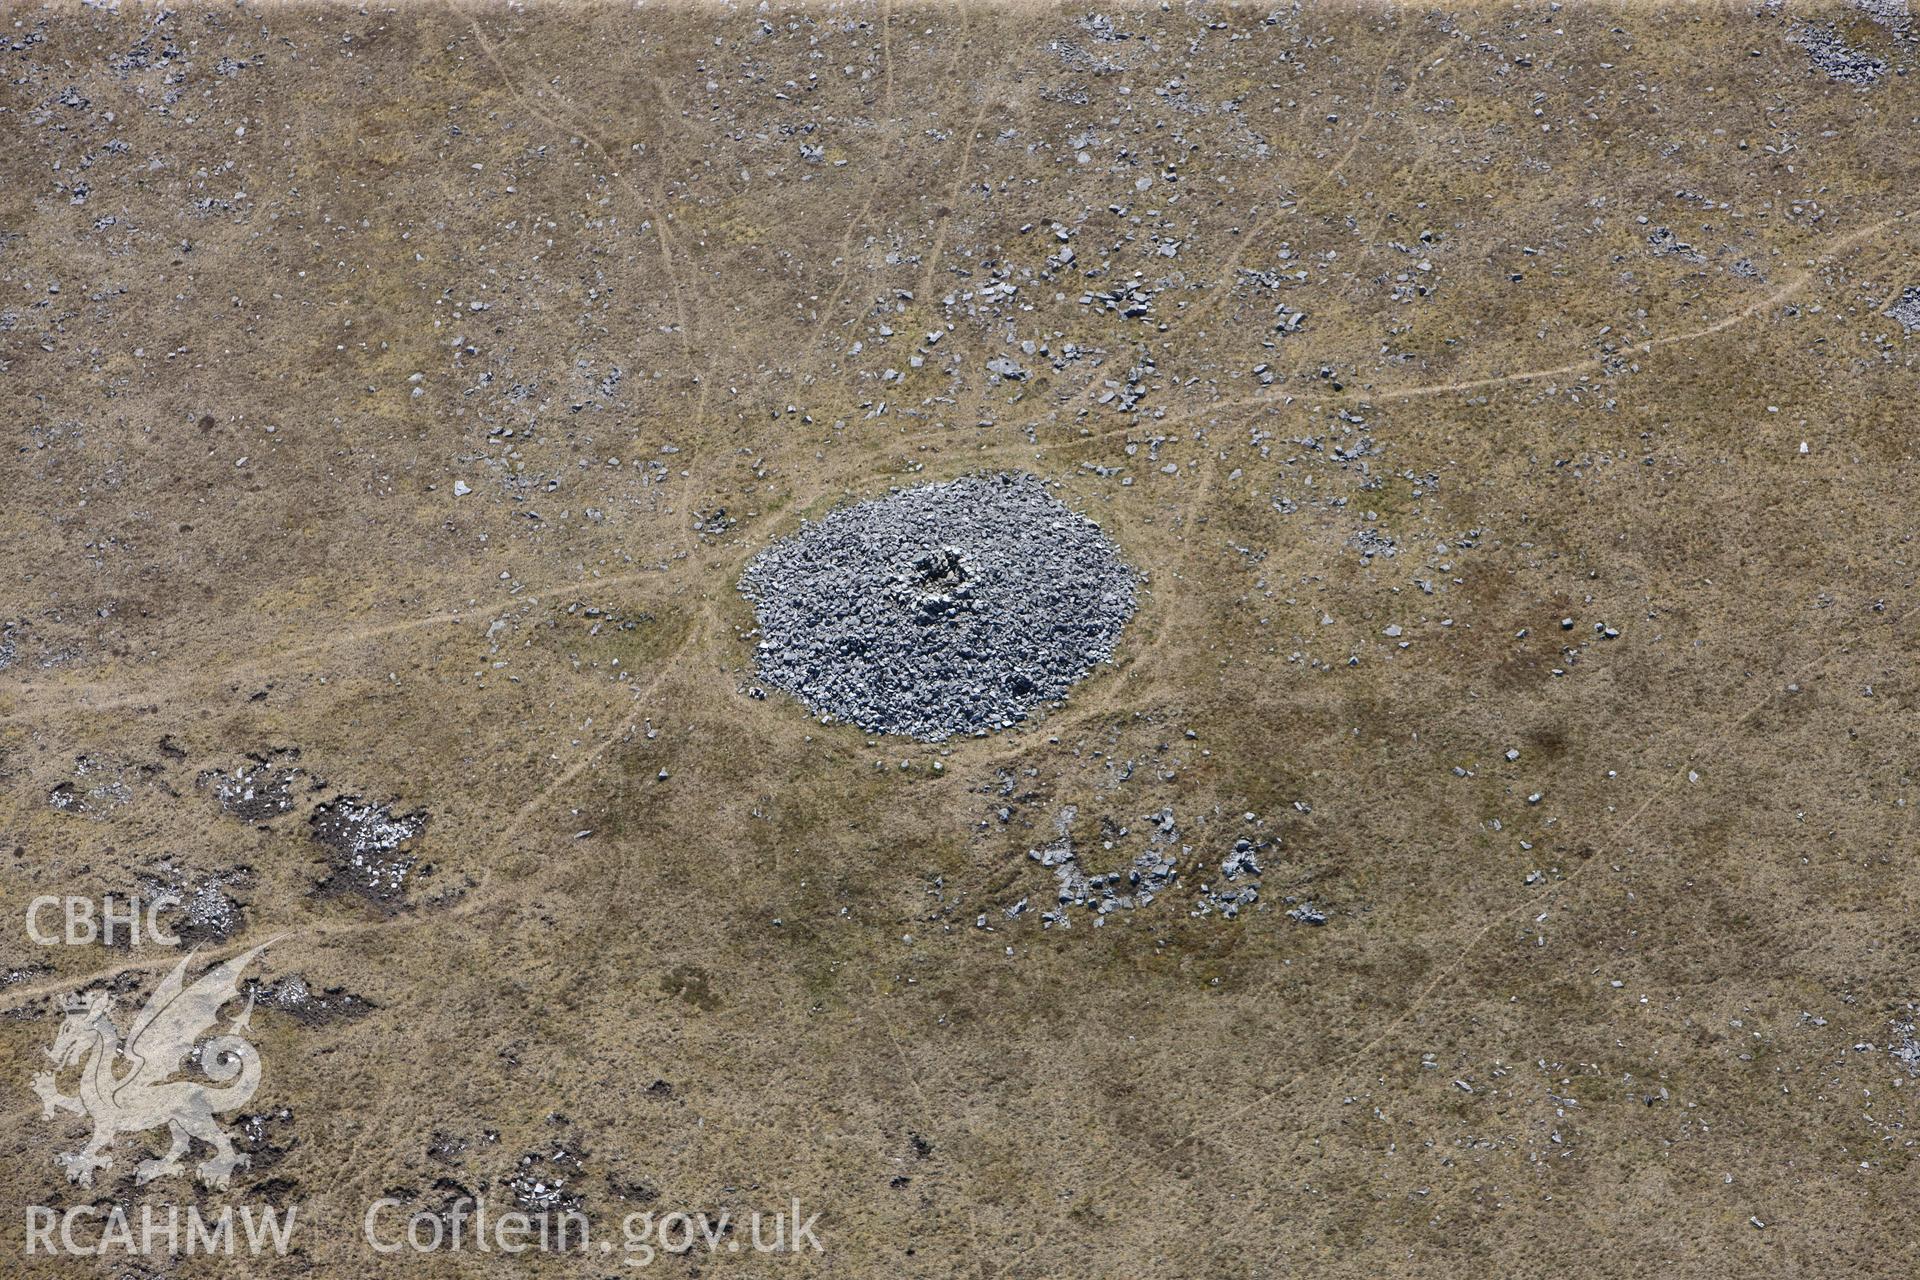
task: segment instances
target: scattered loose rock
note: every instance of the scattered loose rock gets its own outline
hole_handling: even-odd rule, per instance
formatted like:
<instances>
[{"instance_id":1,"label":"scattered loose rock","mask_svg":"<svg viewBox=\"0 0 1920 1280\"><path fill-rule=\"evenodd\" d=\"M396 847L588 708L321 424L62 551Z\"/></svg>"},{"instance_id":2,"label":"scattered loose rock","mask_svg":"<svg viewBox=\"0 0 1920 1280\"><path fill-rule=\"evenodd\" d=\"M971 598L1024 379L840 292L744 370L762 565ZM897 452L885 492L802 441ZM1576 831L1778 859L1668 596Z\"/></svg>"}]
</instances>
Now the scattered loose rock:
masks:
<instances>
[{"instance_id":1,"label":"scattered loose rock","mask_svg":"<svg viewBox=\"0 0 1920 1280\"><path fill-rule=\"evenodd\" d=\"M193 881L167 867L156 874L143 877L143 893L150 901L169 896L178 899L180 905L172 910L172 918L167 927L188 946L226 941L244 925L244 905L229 892L231 888L243 886L252 880L252 874L244 868L224 872Z\"/></svg>"},{"instance_id":2,"label":"scattered loose rock","mask_svg":"<svg viewBox=\"0 0 1920 1280\"><path fill-rule=\"evenodd\" d=\"M267 983L249 980L246 987L248 996L259 1006L284 1012L300 1021L311 1025L363 1016L375 1007L369 1000L339 987L330 987L316 993L303 976L295 974Z\"/></svg>"},{"instance_id":3,"label":"scattered loose rock","mask_svg":"<svg viewBox=\"0 0 1920 1280\"><path fill-rule=\"evenodd\" d=\"M219 770L209 770L198 776L199 785L212 791L223 812L244 821L259 822L283 815L294 808L293 784L304 772L290 763L299 753L290 750L248 755L248 762L229 774Z\"/></svg>"},{"instance_id":4,"label":"scattered loose rock","mask_svg":"<svg viewBox=\"0 0 1920 1280\"><path fill-rule=\"evenodd\" d=\"M1071 927L1070 907L1094 912L1096 925L1111 911L1145 907L1174 883L1178 873L1178 834L1170 809L1144 819L1152 825L1148 847L1136 856L1129 870L1090 874L1082 868L1071 839L1071 826L1077 814L1076 806L1067 806L1056 819L1056 841L1029 851L1029 858L1052 870L1058 884L1056 899L1059 909L1042 912L1043 927ZM1015 919L1025 908L1025 898L1006 914Z\"/></svg>"},{"instance_id":5,"label":"scattered loose rock","mask_svg":"<svg viewBox=\"0 0 1920 1280\"><path fill-rule=\"evenodd\" d=\"M388 806L368 803L355 796L345 796L317 806L310 819L312 837L332 852L334 871L322 887L348 889L380 902L392 902L402 897L418 859L406 846L425 829L428 815L424 811L395 815Z\"/></svg>"}]
</instances>

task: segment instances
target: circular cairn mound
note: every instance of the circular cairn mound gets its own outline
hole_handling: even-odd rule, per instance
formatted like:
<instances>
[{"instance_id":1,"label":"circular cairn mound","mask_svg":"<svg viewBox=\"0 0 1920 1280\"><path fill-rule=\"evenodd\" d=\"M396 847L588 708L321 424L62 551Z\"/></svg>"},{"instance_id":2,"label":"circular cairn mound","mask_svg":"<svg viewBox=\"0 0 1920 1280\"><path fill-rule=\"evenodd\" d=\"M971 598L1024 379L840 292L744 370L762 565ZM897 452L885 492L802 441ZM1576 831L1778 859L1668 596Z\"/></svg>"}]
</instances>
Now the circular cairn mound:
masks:
<instances>
[{"instance_id":1,"label":"circular cairn mound","mask_svg":"<svg viewBox=\"0 0 1920 1280\"><path fill-rule=\"evenodd\" d=\"M1026 474L989 474L895 491L885 497L840 508L763 551L749 564L738 586L755 605L760 634L757 659L764 680L793 694L815 711L876 732L902 734L929 741L1010 726L1038 704L1059 698L1097 663L1108 658L1135 605L1135 574L1100 528L1053 497L1040 479Z\"/></svg>"}]
</instances>

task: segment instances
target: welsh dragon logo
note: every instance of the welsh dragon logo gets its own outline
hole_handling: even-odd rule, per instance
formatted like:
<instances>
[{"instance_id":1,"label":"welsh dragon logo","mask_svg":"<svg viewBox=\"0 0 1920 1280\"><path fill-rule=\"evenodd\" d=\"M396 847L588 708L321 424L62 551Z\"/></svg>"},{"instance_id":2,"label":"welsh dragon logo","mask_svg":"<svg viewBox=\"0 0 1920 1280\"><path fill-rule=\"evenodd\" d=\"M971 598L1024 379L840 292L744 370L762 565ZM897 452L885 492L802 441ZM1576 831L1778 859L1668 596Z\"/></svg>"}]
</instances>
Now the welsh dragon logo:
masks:
<instances>
[{"instance_id":1,"label":"welsh dragon logo","mask_svg":"<svg viewBox=\"0 0 1920 1280\"><path fill-rule=\"evenodd\" d=\"M257 1090L261 1072L259 1053L239 1033L249 1028L252 996L224 1034L199 1039L214 1026L222 1007L237 996L239 974L275 938L208 970L188 987L184 980L191 953L173 968L133 1020L123 1045L109 992L65 1000L66 1016L48 1054L56 1069L35 1074L32 1086L49 1118L59 1110L88 1116L94 1124L94 1134L81 1150L55 1156L71 1183L91 1187L94 1170L111 1168L114 1160L103 1153L119 1134L168 1127L172 1143L164 1157L142 1161L135 1170L136 1184L179 1173L194 1139L214 1148L214 1155L196 1166L199 1179L210 1188L225 1190L235 1169L248 1163L213 1116L242 1107ZM57 1075L77 1065L81 1070L75 1097L58 1092ZM171 1079L193 1056L210 1082Z\"/></svg>"}]
</instances>

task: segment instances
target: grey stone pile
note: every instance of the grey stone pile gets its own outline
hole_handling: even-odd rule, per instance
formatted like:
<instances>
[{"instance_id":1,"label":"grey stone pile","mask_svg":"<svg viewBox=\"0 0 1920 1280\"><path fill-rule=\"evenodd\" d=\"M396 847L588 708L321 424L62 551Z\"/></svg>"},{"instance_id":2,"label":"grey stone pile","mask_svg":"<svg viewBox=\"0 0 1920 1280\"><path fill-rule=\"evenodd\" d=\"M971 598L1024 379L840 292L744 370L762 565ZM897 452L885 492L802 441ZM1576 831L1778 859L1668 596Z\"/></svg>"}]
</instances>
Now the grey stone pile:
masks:
<instances>
[{"instance_id":1,"label":"grey stone pile","mask_svg":"<svg viewBox=\"0 0 1920 1280\"><path fill-rule=\"evenodd\" d=\"M1920 332L1920 286L1906 288L1901 296L1889 309L1887 314L1900 323L1907 333Z\"/></svg>"},{"instance_id":2,"label":"grey stone pile","mask_svg":"<svg viewBox=\"0 0 1920 1280\"><path fill-rule=\"evenodd\" d=\"M1912 15L1908 0L1852 0L1852 7L1880 25L1897 33L1905 33L1910 27Z\"/></svg>"},{"instance_id":3,"label":"grey stone pile","mask_svg":"<svg viewBox=\"0 0 1920 1280\"><path fill-rule=\"evenodd\" d=\"M1063 505L1034 475L978 474L946 483L895 490L889 496L840 508L763 551L748 566L738 587L754 603L759 626L758 665L764 682L792 693L816 713L877 731L932 741L1010 727L1039 705L1056 699L1110 655L1135 606L1136 575L1098 525Z\"/></svg>"},{"instance_id":4,"label":"grey stone pile","mask_svg":"<svg viewBox=\"0 0 1920 1280\"><path fill-rule=\"evenodd\" d=\"M1888 69L1885 61L1851 46L1832 24L1818 25L1799 23L1790 30L1788 38L1806 51L1815 67L1826 74L1830 81L1849 84L1862 88L1869 87L1879 80Z\"/></svg>"},{"instance_id":5,"label":"grey stone pile","mask_svg":"<svg viewBox=\"0 0 1920 1280\"><path fill-rule=\"evenodd\" d=\"M1896 1062L1905 1068L1909 1076L1920 1076L1920 1010L1909 1004L1901 1013L1890 1020L1890 1037L1889 1052Z\"/></svg>"}]
</instances>

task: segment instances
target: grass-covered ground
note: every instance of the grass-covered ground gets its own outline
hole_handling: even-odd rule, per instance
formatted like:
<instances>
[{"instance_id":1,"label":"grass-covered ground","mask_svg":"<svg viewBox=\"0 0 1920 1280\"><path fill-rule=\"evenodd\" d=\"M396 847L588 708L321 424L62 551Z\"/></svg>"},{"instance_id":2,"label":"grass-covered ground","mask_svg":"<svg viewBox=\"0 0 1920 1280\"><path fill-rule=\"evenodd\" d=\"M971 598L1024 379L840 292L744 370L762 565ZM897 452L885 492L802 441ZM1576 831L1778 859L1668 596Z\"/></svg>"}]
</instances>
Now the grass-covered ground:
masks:
<instances>
[{"instance_id":1,"label":"grass-covered ground","mask_svg":"<svg viewBox=\"0 0 1920 1280\"><path fill-rule=\"evenodd\" d=\"M539 1203L536 1181L615 1235L624 1213L808 1206L827 1252L658 1261L677 1274L1091 1276L1897 1274L1909 1252L1914 922L1915 334L1889 313L1920 279L1914 32L1893 8L1613 5L1228 9L177 6L0 9L0 488L0 1051L5 1247L28 1274L123 1274L127 1260L19 1258L25 1205L298 1202L313 1231L259 1275L612 1274L619 1258L372 1255L358 1234L369 1201ZM931 746L824 724L757 680L741 568L765 544L842 501L982 469L1033 471L1112 534L1146 583L1114 662L1016 732ZM90 1191L53 1165L88 1132L28 1089L74 990L113 990L124 1027L178 952L32 943L28 900L178 889L240 916L194 938L205 961L267 941L251 1034L264 1067L231 1189L132 1180L147 1134L125 1134ZM1062 828L1085 872L1123 871L1170 824L1180 875L1153 903L1054 922L1056 877L1032 857ZM344 802L422 828L362 866L319 835ZM236 817L221 786L292 769L283 811ZM1244 838L1260 870L1221 871Z\"/></svg>"}]
</instances>

